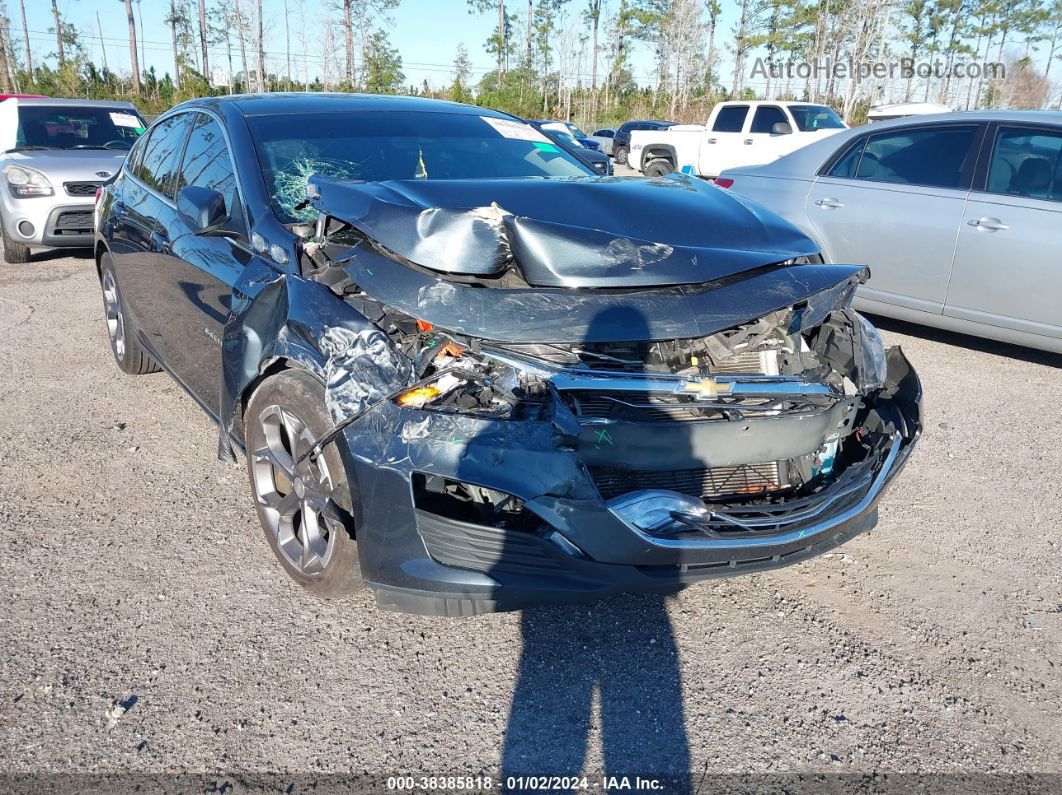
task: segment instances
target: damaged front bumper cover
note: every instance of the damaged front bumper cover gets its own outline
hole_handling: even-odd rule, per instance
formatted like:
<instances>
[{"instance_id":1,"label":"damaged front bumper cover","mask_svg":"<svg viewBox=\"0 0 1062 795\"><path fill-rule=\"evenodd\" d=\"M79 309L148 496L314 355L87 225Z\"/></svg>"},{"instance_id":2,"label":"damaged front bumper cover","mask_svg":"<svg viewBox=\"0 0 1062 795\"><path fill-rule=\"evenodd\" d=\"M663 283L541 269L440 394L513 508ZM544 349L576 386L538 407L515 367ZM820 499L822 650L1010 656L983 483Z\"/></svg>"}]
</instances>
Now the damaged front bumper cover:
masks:
<instances>
[{"instance_id":1,"label":"damaged front bumper cover","mask_svg":"<svg viewBox=\"0 0 1062 795\"><path fill-rule=\"evenodd\" d=\"M888 351L886 384L873 400L872 412L880 419L874 442L861 445L851 435L849 447L860 447L862 458L850 460L840 475L808 493L779 500L713 502L666 489L641 489L607 500L588 460L612 464L628 457L628 450L611 444L611 453L595 448L596 459L576 437L566 449L550 422L512 422L401 408L388 401L378 404L345 433L346 447L361 487L361 510L370 518L359 538L363 572L383 608L430 614L467 615L520 608L535 604L585 601L623 592L673 592L700 580L782 567L817 555L875 526L879 499L905 464L921 431L921 388L916 375L898 347ZM517 509L484 517L463 513L460 503L426 490L429 481L509 495ZM654 461L656 468L685 467L693 444ZM765 429L750 422L750 445L776 435L779 425ZM638 510L637 503L651 497L667 497L653 511ZM687 423L692 433L713 423ZM386 428L391 430L387 444L378 446Z\"/></svg>"}]
</instances>

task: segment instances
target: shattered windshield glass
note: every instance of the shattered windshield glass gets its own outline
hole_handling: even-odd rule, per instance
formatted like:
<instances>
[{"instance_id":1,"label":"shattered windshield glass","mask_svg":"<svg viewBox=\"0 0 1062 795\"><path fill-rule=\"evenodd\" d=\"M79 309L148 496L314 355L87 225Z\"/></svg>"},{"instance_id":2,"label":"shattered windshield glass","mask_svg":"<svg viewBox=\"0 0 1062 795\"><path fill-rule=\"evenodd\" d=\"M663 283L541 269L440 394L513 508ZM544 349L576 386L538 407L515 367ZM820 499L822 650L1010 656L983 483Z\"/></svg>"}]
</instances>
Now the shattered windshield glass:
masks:
<instances>
[{"instance_id":1,"label":"shattered windshield glass","mask_svg":"<svg viewBox=\"0 0 1062 795\"><path fill-rule=\"evenodd\" d=\"M314 174L340 179L373 181L422 179L431 180L520 177L562 177L591 175L595 173L531 126L516 120L467 113L373 112L253 116L247 119L274 212L285 223L313 219L317 212L305 202L307 178Z\"/></svg>"}]
</instances>

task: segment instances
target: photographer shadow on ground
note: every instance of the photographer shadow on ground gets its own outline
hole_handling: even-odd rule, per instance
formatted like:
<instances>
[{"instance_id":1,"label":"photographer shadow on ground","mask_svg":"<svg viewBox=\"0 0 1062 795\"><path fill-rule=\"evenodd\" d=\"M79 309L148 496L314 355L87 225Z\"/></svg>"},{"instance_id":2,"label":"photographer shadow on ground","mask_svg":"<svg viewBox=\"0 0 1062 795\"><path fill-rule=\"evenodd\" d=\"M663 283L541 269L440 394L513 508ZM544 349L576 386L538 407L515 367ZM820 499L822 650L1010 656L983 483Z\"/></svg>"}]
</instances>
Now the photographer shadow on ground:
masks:
<instances>
[{"instance_id":1,"label":"photographer shadow on ground","mask_svg":"<svg viewBox=\"0 0 1062 795\"><path fill-rule=\"evenodd\" d=\"M635 777L667 779L667 792L689 792L690 755L685 729L679 658L666 606L667 595L657 593L624 595L587 604L542 606L523 610L521 617L522 650L511 703L502 758L502 777L517 777L516 785L507 788L519 791L519 776L576 775L585 770L596 773L596 736L600 736L603 772L608 777ZM593 340L595 329L621 329L626 339L645 340L649 337L648 323L638 310L619 307L604 311L594 319L587 337Z\"/></svg>"}]
</instances>

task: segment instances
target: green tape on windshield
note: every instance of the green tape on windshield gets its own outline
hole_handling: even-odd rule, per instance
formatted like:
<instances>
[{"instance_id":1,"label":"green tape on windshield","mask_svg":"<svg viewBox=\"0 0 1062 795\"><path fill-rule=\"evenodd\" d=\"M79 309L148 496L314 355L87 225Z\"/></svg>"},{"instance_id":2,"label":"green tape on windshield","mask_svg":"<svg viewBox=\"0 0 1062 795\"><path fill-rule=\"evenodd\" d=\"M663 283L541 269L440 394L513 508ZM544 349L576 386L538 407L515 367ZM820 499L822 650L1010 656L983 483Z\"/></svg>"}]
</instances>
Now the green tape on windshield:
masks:
<instances>
[{"instance_id":1,"label":"green tape on windshield","mask_svg":"<svg viewBox=\"0 0 1062 795\"><path fill-rule=\"evenodd\" d=\"M559 150L557 146L553 144L545 142L533 142L533 144L538 150L548 152L559 153Z\"/></svg>"},{"instance_id":2,"label":"green tape on windshield","mask_svg":"<svg viewBox=\"0 0 1062 795\"><path fill-rule=\"evenodd\" d=\"M134 128L134 130L139 136L139 134L143 134L145 132L146 128L140 127L136 127L138 128Z\"/></svg>"}]
</instances>

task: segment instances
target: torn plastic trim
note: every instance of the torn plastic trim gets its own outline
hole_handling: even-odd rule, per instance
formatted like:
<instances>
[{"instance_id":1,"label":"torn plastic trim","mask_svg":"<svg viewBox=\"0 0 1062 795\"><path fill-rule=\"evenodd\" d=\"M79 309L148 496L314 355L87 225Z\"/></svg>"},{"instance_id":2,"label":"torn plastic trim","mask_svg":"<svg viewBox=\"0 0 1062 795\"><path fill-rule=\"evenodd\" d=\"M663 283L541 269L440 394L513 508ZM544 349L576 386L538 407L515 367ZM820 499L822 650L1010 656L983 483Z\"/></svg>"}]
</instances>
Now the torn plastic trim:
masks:
<instances>
[{"instance_id":1,"label":"torn plastic trim","mask_svg":"<svg viewBox=\"0 0 1062 795\"><path fill-rule=\"evenodd\" d=\"M871 508L899 468L901 450L905 448L899 433L892 433L886 454L869 488L857 503L837 515L833 515L819 522L783 533L766 533L761 536L747 535L731 538L671 538L661 537L648 532L646 528L632 521L625 510L628 501L618 498L608 507L611 512L644 541L653 547L677 549L744 549L760 546L778 546L799 541L811 542L818 536L841 524L857 517ZM823 504L823 511L830 506Z\"/></svg>"}]
</instances>

